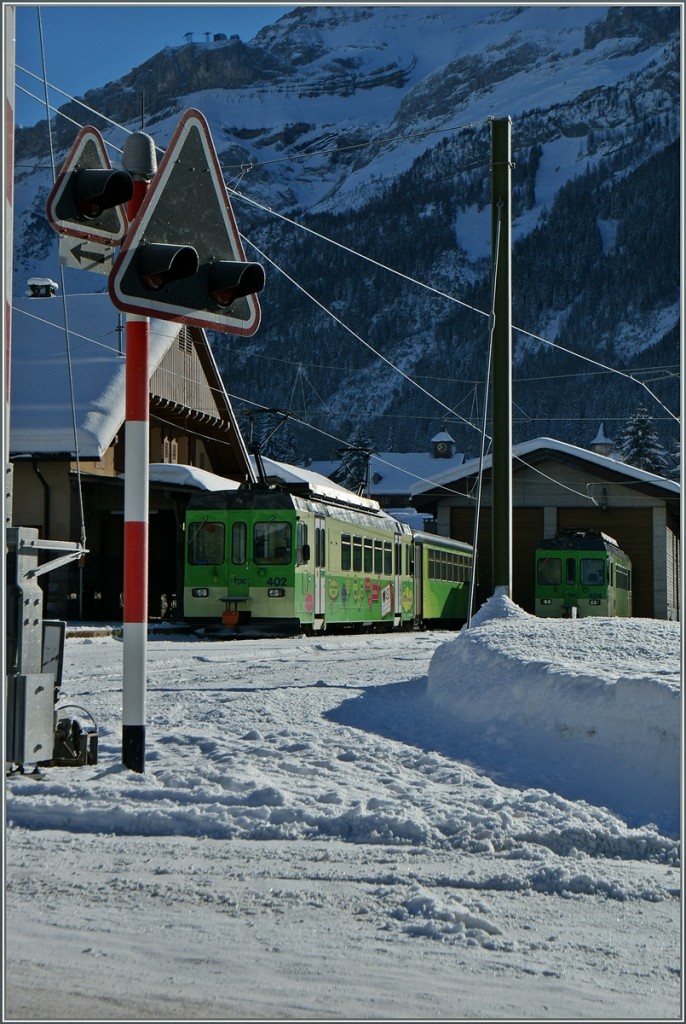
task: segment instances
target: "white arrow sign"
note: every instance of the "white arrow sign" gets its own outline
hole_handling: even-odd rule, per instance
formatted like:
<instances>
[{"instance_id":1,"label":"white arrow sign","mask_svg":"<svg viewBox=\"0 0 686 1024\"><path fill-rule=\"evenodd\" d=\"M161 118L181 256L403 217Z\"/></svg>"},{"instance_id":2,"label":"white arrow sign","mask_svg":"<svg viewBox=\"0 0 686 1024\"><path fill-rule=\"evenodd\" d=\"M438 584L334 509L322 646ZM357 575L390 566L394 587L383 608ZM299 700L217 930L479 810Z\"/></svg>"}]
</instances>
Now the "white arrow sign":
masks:
<instances>
[{"instance_id":1,"label":"white arrow sign","mask_svg":"<svg viewBox=\"0 0 686 1024\"><path fill-rule=\"evenodd\" d=\"M73 268L109 275L112 269L114 261L114 250L112 246L62 235L59 239L59 264Z\"/></svg>"}]
</instances>

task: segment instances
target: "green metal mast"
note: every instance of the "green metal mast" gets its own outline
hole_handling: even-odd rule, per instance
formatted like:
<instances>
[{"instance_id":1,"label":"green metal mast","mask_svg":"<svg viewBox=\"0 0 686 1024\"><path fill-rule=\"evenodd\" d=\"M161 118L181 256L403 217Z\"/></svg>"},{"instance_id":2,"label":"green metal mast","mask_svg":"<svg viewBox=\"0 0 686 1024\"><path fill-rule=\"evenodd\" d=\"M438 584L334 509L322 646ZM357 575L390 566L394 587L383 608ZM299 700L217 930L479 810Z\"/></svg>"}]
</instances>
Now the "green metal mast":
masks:
<instances>
[{"instance_id":1,"label":"green metal mast","mask_svg":"<svg viewBox=\"0 0 686 1024\"><path fill-rule=\"evenodd\" d=\"M494 589L505 588L507 596L512 597L512 317L511 243L511 118L491 120L492 238L493 309L494 316L493 337L492 426L492 557Z\"/></svg>"}]
</instances>

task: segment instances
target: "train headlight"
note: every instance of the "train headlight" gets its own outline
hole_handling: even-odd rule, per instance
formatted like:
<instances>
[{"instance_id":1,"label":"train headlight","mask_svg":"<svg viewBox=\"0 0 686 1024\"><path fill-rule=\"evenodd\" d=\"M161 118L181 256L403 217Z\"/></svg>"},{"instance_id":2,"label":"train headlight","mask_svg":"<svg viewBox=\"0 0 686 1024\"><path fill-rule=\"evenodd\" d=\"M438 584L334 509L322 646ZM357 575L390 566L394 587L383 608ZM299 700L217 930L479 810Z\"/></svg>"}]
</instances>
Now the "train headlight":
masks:
<instances>
[{"instance_id":1,"label":"train headlight","mask_svg":"<svg viewBox=\"0 0 686 1024\"><path fill-rule=\"evenodd\" d=\"M285 588L275 587L277 588L269 588L267 592L267 596L271 598L279 598L285 596Z\"/></svg>"},{"instance_id":2,"label":"train headlight","mask_svg":"<svg viewBox=\"0 0 686 1024\"><path fill-rule=\"evenodd\" d=\"M192 588L192 596L199 598L204 598L209 596L209 592L208 588Z\"/></svg>"},{"instance_id":3,"label":"train headlight","mask_svg":"<svg viewBox=\"0 0 686 1024\"><path fill-rule=\"evenodd\" d=\"M590 599L589 601L589 605L592 606L600 606L601 602L597 599Z\"/></svg>"},{"instance_id":4,"label":"train headlight","mask_svg":"<svg viewBox=\"0 0 686 1024\"><path fill-rule=\"evenodd\" d=\"M550 605L552 604L552 600L550 599L541 599L541 604L544 605Z\"/></svg>"}]
</instances>

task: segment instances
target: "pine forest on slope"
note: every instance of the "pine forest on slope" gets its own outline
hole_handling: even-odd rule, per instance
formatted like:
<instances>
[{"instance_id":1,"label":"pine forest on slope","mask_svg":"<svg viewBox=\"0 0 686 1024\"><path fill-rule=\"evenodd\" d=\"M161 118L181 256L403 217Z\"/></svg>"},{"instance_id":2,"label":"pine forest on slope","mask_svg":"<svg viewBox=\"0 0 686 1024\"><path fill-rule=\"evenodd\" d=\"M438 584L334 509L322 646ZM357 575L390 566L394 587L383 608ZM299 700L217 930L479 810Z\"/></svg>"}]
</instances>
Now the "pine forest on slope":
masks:
<instances>
[{"instance_id":1,"label":"pine forest on slope","mask_svg":"<svg viewBox=\"0 0 686 1024\"><path fill-rule=\"evenodd\" d=\"M601 422L618 435L639 403L647 405L665 449L674 447L679 425L640 385L535 339L545 339L644 381L671 412L679 413L680 37L678 7L334 7L299 7L247 43L237 40L167 47L121 80L87 94L84 100L102 119L71 101L63 111L79 123L93 123L118 147L125 137L110 121L138 130L140 93L145 94L146 129L163 149L183 110L196 105L210 122L248 258L266 262L262 328L252 340L213 335L213 347L238 413L260 406L292 410L298 460L326 457L343 442L362 435L375 450L425 450L433 433L445 424L463 452L476 454L488 350L490 211L490 117L512 117L513 203L514 441L548 435L587 446ZM50 179L47 122L16 131L16 288L30 275L48 275L57 262L57 242L44 214ZM54 133L60 161L76 135L75 124L58 116ZM319 429L297 427L298 418Z\"/></svg>"}]
</instances>

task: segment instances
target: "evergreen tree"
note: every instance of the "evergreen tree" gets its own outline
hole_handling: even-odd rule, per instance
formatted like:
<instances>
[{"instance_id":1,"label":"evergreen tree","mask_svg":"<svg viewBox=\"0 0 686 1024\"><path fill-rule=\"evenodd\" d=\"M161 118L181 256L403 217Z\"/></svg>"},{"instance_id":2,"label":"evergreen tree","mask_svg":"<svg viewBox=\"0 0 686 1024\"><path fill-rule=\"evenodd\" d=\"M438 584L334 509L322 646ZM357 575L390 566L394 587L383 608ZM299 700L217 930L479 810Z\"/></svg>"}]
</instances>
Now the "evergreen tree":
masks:
<instances>
[{"instance_id":1,"label":"evergreen tree","mask_svg":"<svg viewBox=\"0 0 686 1024\"><path fill-rule=\"evenodd\" d=\"M338 451L343 469L343 473L340 483L346 488L359 494L364 494L367 484L369 458L373 450L368 437L364 432L356 427L347 448Z\"/></svg>"},{"instance_id":2,"label":"evergreen tree","mask_svg":"<svg viewBox=\"0 0 686 1024\"><path fill-rule=\"evenodd\" d=\"M297 444L293 432L287 423L282 422L282 424L278 426L265 447L265 454L276 461L282 462L291 465L296 465L298 456Z\"/></svg>"},{"instance_id":3,"label":"evergreen tree","mask_svg":"<svg viewBox=\"0 0 686 1024\"><path fill-rule=\"evenodd\" d=\"M617 443L617 450L622 460L635 467L659 474L664 474L667 461L664 449L660 443L652 418L645 407L641 404L636 408L619 437Z\"/></svg>"},{"instance_id":4,"label":"evergreen tree","mask_svg":"<svg viewBox=\"0 0 686 1024\"><path fill-rule=\"evenodd\" d=\"M667 474L671 480L680 481L681 473L681 463L680 440L678 437L668 454L669 466Z\"/></svg>"}]
</instances>

